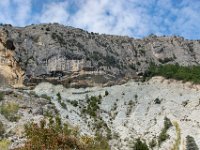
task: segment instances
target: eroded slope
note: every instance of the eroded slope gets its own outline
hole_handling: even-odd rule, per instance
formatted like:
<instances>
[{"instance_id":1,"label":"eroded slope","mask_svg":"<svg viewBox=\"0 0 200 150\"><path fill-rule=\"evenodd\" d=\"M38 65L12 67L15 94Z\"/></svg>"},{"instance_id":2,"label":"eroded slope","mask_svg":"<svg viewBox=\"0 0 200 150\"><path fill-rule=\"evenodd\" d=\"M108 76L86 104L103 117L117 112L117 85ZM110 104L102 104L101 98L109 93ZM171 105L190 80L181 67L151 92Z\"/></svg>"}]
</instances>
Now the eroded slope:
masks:
<instances>
[{"instance_id":1,"label":"eroded slope","mask_svg":"<svg viewBox=\"0 0 200 150\"><path fill-rule=\"evenodd\" d=\"M39 94L46 94L52 96L53 100L63 119L79 126L83 134L94 134L99 131L105 134L108 138L113 149L129 150L133 145L134 139L139 138L146 140L149 144L153 139L157 141L159 140L159 136L164 127L164 118L166 117L170 119L173 125L167 132L168 138L161 143L159 148L158 142L154 148L155 149L168 150L172 149L173 145L179 145L177 146L184 150L187 144L186 139L187 134L193 137L200 148L199 120L200 106L200 95L199 91L200 89L198 85L193 85L190 83L183 83L172 80L167 80L160 77L156 77L145 83L131 81L126 84L102 88L97 87L82 89L66 89L62 86L54 86L48 83L43 83L36 87L35 91ZM99 109L89 109L89 106L94 106L94 99L89 97L94 96L98 99L100 94L102 98L100 102L97 99L96 103L99 107ZM61 101L58 101L58 92L61 96ZM64 107L62 103L66 103L66 108ZM90 105L92 101L93 105Z\"/></svg>"}]
</instances>

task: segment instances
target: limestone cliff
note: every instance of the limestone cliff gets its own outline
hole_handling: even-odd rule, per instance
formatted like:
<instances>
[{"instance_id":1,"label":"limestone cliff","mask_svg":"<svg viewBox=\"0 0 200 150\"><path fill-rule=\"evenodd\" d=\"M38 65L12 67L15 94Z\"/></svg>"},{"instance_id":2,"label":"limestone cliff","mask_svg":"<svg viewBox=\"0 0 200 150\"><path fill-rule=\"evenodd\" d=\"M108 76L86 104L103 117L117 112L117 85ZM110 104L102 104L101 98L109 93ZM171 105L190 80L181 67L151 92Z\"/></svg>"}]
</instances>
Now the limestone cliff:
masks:
<instances>
[{"instance_id":1,"label":"limestone cliff","mask_svg":"<svg viewBox=\"0 0 200 150\"><path fill-rule=\"evenodd\" d=\"M171 37L151 35L142 39L136 39L125 36L100 35L92 32L90 33L81 29L55 24L41 24L37 25L32 25L21 28L8 25L0 26L0 38L5 49L10 50L5 52L12 56L12 61L17 66L19 66L18 73L13 72L18 75L25 85L35 85L43 81L49 81L53 83L60 83L66 86L76 86L78 82L82 82L84 86L93 86L97 84L106 85L124 82L124 79L129 79L145 72L151 62L155 62L156 64L177 63L181 65L198 65L200 62L200 55L199 51L200 45L200 40L188 40L181 37L171 36Z\"/></svg>"},{"instance_id":2,"label":"limestone cliff","mask_svg":"<svg viewBox=\"0 0 200 150\"><path fill-rule=\"evenodd\" d=\"M0 40L0 74L2 77L1 81L2 80L5 80L0 82L5 84L3 85L12 85L14 87L21 87L23 86L24 76L24 72L14 58L15 52L12 50L5 47L6 43L3 39L2 37ZM2 84L1 86L3 86Z\"/></svg>"}]
</instances>

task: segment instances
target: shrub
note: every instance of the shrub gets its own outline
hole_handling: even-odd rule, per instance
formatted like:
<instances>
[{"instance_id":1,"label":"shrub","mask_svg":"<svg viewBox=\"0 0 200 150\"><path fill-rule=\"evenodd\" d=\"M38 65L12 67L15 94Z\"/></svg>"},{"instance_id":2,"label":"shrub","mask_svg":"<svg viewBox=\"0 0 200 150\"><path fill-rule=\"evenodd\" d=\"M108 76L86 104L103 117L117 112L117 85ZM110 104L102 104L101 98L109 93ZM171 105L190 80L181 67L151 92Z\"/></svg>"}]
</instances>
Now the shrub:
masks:
<instances>
[{"instance_id":1,"label":"shrub","mask_svg":"<svg viewBox=\"0 0 200 150\"><path fill-rule=\"evenodd\" d=\"M99 105L97 105L101 103L101 99L100 98L95 96L91 96L91 97L87 99L87 103L88 103L87 107L83 109L83 113L86 113L93 117L96 117L97 113L96 115L98 108L99 110Z\"/></svg>"},{"instance_id":2,"label":"shrub","mask_svg":"<svg viewBox=\"0 0 200 150\"><path fill-rule=\"evenodd\" d=\"M51 31L49 27L48 28L47 26L46 31Z\"/></svg>"},{"instance_id":3,"label":"shrub","mask_svg":"<svg viewBox=\"0 0 200 150\"><path fill-rule=\"evenodd\" d=\"M2 92L0 92L0 101L4 100L4 93Z\"/></svg>"},{"instance_id":4,"label":"shrub","mask_svg":"<svg viewBox=\"0 0 200 150\"><path fill-rule=\"evenodd\" d=\"M46 95L47 94L42 94L41 97L50 101L51 101L51 97Z\"/></svg>"},{"instance_id":5,"label":"shrub","mask_svg":"<svg viewBox=\"0 0 200 150\"><path fill-rule=\"evenodd\" d=\"M129 66L132 70L136 70L136 65L134 64L129 64Z\"/></svg>"},{"instance_id":6,"label":"shrub","mask_svg":"<svg viewBox=\"0 0 200 150\"><path fill-rule=\"evenodd\" d=\"M134 145L133 150L149 150L149 149L146 143L141 141L141 139L139 138L137 139L136 140L136 141Z\"/></svg>"},{"instance_id":7,"label":"shrub","mask_svg":"<svg viewBox=\"0 0 200 150\"><path fill-rule=\"evenodd\" d=\"M47 149L58 150L56 149L67 150L75 149L80 150L109 150L109 146L107 140L101 136L97 136L94 138L87 136L80 136L78 132L77 128L71 128L66 124L62 123L60 117L58 117L54 118L49 118L48 124L46 120L41 120L39 125L32 122L25 125L25 132L27 139L24 146L18 149L21 150L43 149Z\"/></svg>"},{"instance_id":8,"label":"shrub","mask_svg":"<svg viewBox=\"0 0 200 150\"><path fill-rule=\"evenodd\" d=\"M35 98L39 98L39 94L38 96L34 91L32 91L29 93L35 97Z\"/></svg>"},{"instance_id":9,"label":"shrub","mask_svg":"<svg viewBox=\"0 0 200 150\"><path fill-rule=\"evenodd\" d=\"M131 99L128 103L128 105L126 114L127 118L131 113L134 105L134 103Z\"/></svg>"},{"instance_id":10,"label":"shrub","mask_svg":"<svg viewBox=\"0 0 200 150\"><path fill-rule=\"evenodd\" d=\"M128 105L133 106L134 104L134 103L131 99L128 103Z\"/></svg>"},{"instance_id":11,"label":"shrub","mask_svg":"<svg viewBox=\"0 0 200 150\"><path fill-rule=\"evenodd\" d=\"M90 138L91 139L90 142L83 142L85 143L89 143L86 145L86 149L89 150L110 150L110 145L109 147L108 140L103 136L101 135L103 134L97 134L96 133L95 138L92 139Z\"/></svg>"},{"instance_id":12,"label":"shrub","mask_svg":"<svg viewBox=\"0 0 200 150\"><path fill-rule=\"evenodd\" d=\"M162 142L163 142L169 138L169 134L168 136L167 131L172 125L172 124L169 118L165 117L164 120L164 127L161 131L161 132L158 137L158 145L160 146Z\"/></svg>"},{"instance_id":13,"label":"shrub","mask_svg":"<svg viewBox=\"0 0 200 150\"><path fill-rule=\"evenodd\" d=\"M139 66L142 64L139 62L135 63Z\"/></svg>"},{"instance_id":14,"label":"shrub","mask_svg":"<svg viewBox=\"0 0 200 150\"><path fill-rule=\"evenodd\" d=\"M164 128L168 130L172 125L172 124L169 118L165 117L164 120Z\"/></svg>"},{"instance_id":15,"label":"shrub","mask_svg":"<svg viewBox=\"0 0 200 150\"><path fill-rule=\"evenodd\" d=\"M141 49L143 48L139 49L139 53L142 55L145 55L146 51L145 53L145 49Z\"/></svg>"},{"instance_id":16,"label":"shrub","mask_svg":"<svg viewBox=\"0 0 200 150\"><path fill-rule=\"evenodd\" d=\"M162 142L163 142L169 138L169 134L168 136L167 131L164 127L159 135L158 140L159 147L160 146Z\"/></svg>"},{"instance_id":17,"label":"shrub","mask_svg":"<svg viewBox=\"0 0 200 150\"><path fill-rule=\"evenodd\" d=\"M61 101L62 97L61 99L61 95L59 91L56 95L57 95L58 102L59 101Z\"/></svg>"},{"instance_id":18,"label":"shrub","mask_svg":"<svg viewBox=\"0 0 200 150\"><path fill-rule=\"evenodd\" d=\"M199 149L193 137L192 137L188 135L186 138L186 150L199 150Z\"/></svg>"},{"instance_id":19,"label":"shrub","mask_svg":"<svg viewBox=\"0 0 200 150\"><path fill-rule=\"evenodd\" d=\"M109 93L106 89L105 94L106 97L107 95L108 97Z\"/></svg>"},{"instance_id":20,"label":"shrub","mask_svg":"<svg viewBox=\"0 0 200 150\"><path fill-rule=\"evenodd\" d=\"M102 96L100 94L99 97L100 101L102 98Z\"/></svg>"},{"instance_id":21,"label":"shrub","mask_svg":"<svg viewBox=\"0 0 200 150\"><path fill-rule=\"evenodd\" d=\"M0 112L3 116L4 115L5 118L12 122L14 122L18 121L20 117L19 118L19 114L18 116L17 113L19 109L19 108L18 104L12 103L7 103L9 104L4 104L0 106Z\"/></svg>"},{"instance_id":22,"label":"shrub","mask_svg":"<svg viewBox=\"0 0 200 150\"><path fill-rule=\"evenodd\" d=\"M67 107L65 103L63 102L60 103L60 104L62 108L67 109Z\"/></svg>"},{"instance_id":23,"label":"shrub","mask_svg":"<svg viewBox=\"0 0 200 150\"><path fill-rule=\"evenodd\" d=\"M25 125L25 133L28 140L26 141L25 146L24 146L20 148L21 150L41 149L77 149L82 150L85 148L84 147L78 140L75 136L71 134L72 132L68 127L66 124L62 124L61 119L58 117L54 118L56 119L51 118L49 119L49 123L47 124L46 120L41 120L39 125L34 123L30 123Z\"/></svg>"},{"instance_id":24,"label":"shrub","mask_svg":"<svg viewBox=\"0 0 200 150\"><path fill-rule=\"evenodd\" d=\"M57 99L59 104L60 104L63 109L67 109L67 108L66 104L62 101L61 94L59 92L55 95L57 95Z\"/></svg>"},{"instance_id":25,"label":"shrub","mask_svg":"<svg viewBox=\"0 0 200 150\"><path fill-rule=\"evenodd\" d=\"M69 102L75 107L79 106L78 105L78 101L74 100Z\"/></svg>"},{"instance_id":26,"label":"shrub","mask_svg":"<svg viewBox=\"0 0 200 150\"><path fill-rule=\"evenodd\" d=\"M155 139L154 138L149 142L149 146L152 150L157 144L157 143Z\"/></svg>"},{"instance_id":27,"label":"shrub","mask_svg":"<svg viewBox=\"0 0 200 150\"><path fill-rule=\"evenodd\" d=\"M115 57L111 55L107 55L104 59L106 64L104 65L108 66L117 67L118 65L118 61Z\"/></svg>"},{"instance_id":28,"label":"shrub","mask_svg":"<svg viewBox=\"0 0 200 150\"><path fill-rule=\"evenodd\" d=\"M138 96L136 93L134 96L137 101Z\"/></svg>"},{"instance_id":29,"label":"shrub","mask_svg":"<svg viewBox=\"0 0 200 150\"><path fill-rule=\"evenodd\" d=\"M158 98L157 97L154 101L155 104L161 104L161 100Z\"/></svg>"},{"instance_id":30,"label":"shrub","mask_svg":"<svg viewBox=\"0 0 200 150\"><path fill-rule=\"evenodd\" d=\"M5 132L4 126L2 122L0 120L0 137L2 137Z\"/></svg>"}]
</instances>

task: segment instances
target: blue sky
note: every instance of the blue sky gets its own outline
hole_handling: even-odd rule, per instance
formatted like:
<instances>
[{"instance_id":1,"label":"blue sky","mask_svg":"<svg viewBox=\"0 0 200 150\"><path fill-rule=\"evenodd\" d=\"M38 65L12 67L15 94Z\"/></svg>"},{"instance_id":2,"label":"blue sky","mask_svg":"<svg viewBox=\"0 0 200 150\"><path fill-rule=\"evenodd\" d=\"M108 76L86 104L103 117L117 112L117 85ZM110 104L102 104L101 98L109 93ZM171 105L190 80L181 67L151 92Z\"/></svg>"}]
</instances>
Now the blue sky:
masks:
<instances>
[{"instance_id":1,"label":"blue sky","mask_svg":"<svg viewBox=\"0 0 200 150\"><path fill-rule=\"evenodd\" d=\"M200 39L200 0L0 0L0 23L8 23L17 26L25 26L31 24L57 22L62 24L85 29L92 32L121 35L127 35L133 37L140 38L148 35L152 33L158 35L177 35L182 36L188 39Z\"/></svg>"}]
</instances>

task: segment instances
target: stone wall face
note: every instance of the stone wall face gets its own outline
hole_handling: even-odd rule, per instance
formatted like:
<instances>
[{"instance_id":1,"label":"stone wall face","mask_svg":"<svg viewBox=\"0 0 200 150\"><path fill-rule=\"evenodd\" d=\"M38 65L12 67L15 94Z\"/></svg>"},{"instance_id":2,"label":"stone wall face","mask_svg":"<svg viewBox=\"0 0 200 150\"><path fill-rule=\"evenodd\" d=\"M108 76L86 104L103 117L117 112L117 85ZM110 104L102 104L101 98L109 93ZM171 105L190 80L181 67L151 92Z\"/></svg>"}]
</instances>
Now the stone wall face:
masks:
<instances>
[{"instance_id":1,"label":"stone wall face","mask_svg":"<svg viewBox=\"0 0 200 150\"><path fill-rule=\"evenodd\" d=\"M8 49L5 47L4 46L2 42L5 42L1 40L0 45L0 76L2 76L6 82L10 85L14 87L22 87L23 85L24 73L20 67L14 59L14 53L13 51Z\"/></svg>"},{"instance_id":2,"label":"stone wall face","mask_svg":"<svg viewBox=\"0 0 200 150\"><path fill-rule=\"evenodd\" d=\"M47 72L57 71L68 72L77 72L82 70L84 66L85 62L85 60L81 59L83 60L69 60L64 57L60 56L55 56L51 58L50 58L47 63Z\"/></svg>"}]
</instances>

